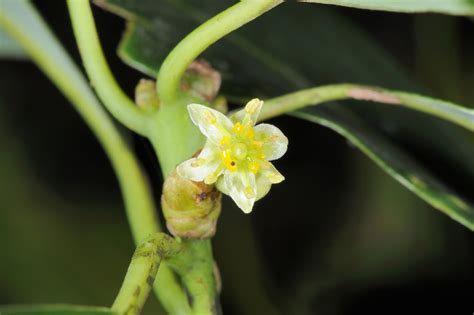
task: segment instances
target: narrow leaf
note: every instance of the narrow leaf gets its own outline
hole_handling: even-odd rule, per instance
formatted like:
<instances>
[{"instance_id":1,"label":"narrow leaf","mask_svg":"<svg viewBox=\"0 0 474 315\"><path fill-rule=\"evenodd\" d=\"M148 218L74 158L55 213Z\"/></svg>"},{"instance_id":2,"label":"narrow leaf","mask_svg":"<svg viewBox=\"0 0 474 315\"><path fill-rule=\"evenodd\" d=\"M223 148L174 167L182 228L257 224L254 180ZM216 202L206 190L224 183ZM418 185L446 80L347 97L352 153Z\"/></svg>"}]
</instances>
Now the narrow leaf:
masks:
<instances>
[{"instance_id":1,"label":"narrow leaf","mask_svg":"<svg viewBox=\"0 0 474 315\"><path fill-rule=\"evenodd\" d=\"M388 11L410 13L418 13L431 12L456 15L474 16L474 2L470 0L298 0L301 2L317 3L335 5L364 9Z\"/></svg>"},{"instance_id":2,"label":"narrow leaf","mask_svg":"<svg viewBox=\"0 0 474 315\"><path fill-rule=\"evenodd\" d=\"M0 314L3 315L118 315L118 313L114 312L107 308L103 307L84 306L66 305L26 305L24 306L8 306L0 307Z\"/></svg>"},{"instance_id":3,"label":"narrow leaf","mask_svg":"<svg viewBox=\"0 0 474 315\"><path fill-rule=\"evenodd\" d=\"M464 200L454 191L440 181L414 159L379 132L351 113L341 105L333 105L332 111L327 108L309 108L292 113L290 115L323 125L335 131L346 138L364 153L386 172L401 184L424 200L432 206L468 228L474 231L474 205Z\"/></svg>"}]
</instances>

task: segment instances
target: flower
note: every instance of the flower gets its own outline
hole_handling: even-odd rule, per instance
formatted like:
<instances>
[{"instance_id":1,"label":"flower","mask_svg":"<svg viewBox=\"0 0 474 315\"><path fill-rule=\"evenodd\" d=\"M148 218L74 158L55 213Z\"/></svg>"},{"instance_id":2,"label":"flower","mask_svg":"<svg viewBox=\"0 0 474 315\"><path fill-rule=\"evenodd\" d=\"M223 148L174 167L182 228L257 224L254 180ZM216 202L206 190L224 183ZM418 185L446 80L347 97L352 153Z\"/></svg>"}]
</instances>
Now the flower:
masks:
<instances>
[{"instance_id":1,"label":"flower","mask_svg":"<svg viewBox=\"0 0 474 315\"><path fill-rule=\"evenodd\" d=\"M207 138L207 142L199 155L184 162L177 167L178 176L197 182L203 181L207 184L215 184L223 193L228 194L245 213L250 213L256 200L267 193L271 185L282 182L284 178L269 161L275 160L283 156L287 149L288 140L278 128L269 124L255 124L264 102L258 99L253 99L240 111L234 115L232 120L221 113L208 107L197 104L188 105L188 111L193 122Z\"/></svg>"}]
</instances>

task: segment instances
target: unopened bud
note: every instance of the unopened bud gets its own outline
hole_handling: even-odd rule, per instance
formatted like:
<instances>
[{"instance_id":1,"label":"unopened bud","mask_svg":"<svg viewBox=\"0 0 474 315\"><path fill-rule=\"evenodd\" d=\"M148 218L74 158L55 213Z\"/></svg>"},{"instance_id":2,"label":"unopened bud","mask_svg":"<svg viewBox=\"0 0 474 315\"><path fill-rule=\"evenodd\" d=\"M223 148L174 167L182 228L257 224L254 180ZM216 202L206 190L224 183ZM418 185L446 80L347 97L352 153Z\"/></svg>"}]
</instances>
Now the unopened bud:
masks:
<instances>
[{"instance_id":1,"label":"unopened bud","mask_svg":"<svg viewBox=\"0 0 474 315\"><path fill-rule=\"evenodd\" d=\"M146 109L151 108L158 108L160 103L156 90L155 82L151 80L141 79L135 89L135 102L138 107Z\"/></svg>"},{"instance_id":2,"label":"unopened bud","mask_svg":"<svg viewBox=\"0 0 474 315\"><path fill-rule=\"evenodd\" d=\"M207 185L202 182L195 182L181 178L174 169L165 181L163 188L162 201L162 206L168 229L173 235L184 238L193 239L198 239L209 238L215 235L216 225L221 209L221 193L212 185Z\"/></svg>"},{"instance_id":3,"label":"unopened bud","mask_svg":"<svg viewBox=\"0 0 474 315\"><path fill-rule=\"evenodd\" d=\"M193 94L210 102L214 100L216 96L219 91L221 84L221 76L219 72L212 68L210 64L203 60L196 60L191 63L188 67L183 77L182 82L182 87L183 91Z\"/></svg>"}]
</instances>

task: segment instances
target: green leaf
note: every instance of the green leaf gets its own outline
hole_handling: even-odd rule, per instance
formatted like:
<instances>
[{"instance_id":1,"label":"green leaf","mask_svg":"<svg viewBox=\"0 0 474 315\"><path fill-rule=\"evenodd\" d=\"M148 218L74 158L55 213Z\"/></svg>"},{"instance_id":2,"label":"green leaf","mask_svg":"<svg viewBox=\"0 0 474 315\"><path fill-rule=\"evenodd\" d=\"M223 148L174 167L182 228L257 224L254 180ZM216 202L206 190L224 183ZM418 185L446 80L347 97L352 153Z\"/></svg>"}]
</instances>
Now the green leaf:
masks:
<instances>
[{"instance_id":1,"label":"green leaf","mask_svg":"<svg viewBox=\"0 0 474 315\"><path fill-rule=\"evenodd\" d=\"M286 3L221 40L202 55L221 72L224 80L222 90L234 102L244 101L256 96L267 97L331 82L350 82L381 86L399 90L406 90L424 94L425 90L411 80L397 63L375 43L355 24L339 15L329 7L312 8L299 3ZM433 206L452 215L468 227L473 228L472 210L470 206L466 213L445 198L455 193L426 171L411 158L409 163L388 158L392 153L394 157L408 156L395 143L402 142L410 147L420 148L430 156L444 161L447 166L466 177L466 182L474 184L474 142L470 133L447 122L413 111L394 107L357 103L342 112L332 108L313 108L302 111L299 117L322 124L336 130L357 145L389 174ZM127 18L130 22L119 48L119 55L129 64L147 74L155 76L161 63L169 51L188 33L205 19L233 3L229 1L203 0L197 7L191 1L167 2L158 6L153 0L145 0L138 2L127 0L100 0L99 4ZM410 179L410 174L419 174L424 183L416 186ZM437 187L429 192L422 188L424 184L428 187ZM378 139L370 141L372 133ZM366 132L362 126L371 126ZM385 141L390 144L375 145ZM385 157L382 164L380 156Z\"/></svg>"},{"instance_id":2,"label":"green leaf","mask_svg":"<svg viewBox=\"0 0 474 315\"><path fill-rule=\"evenodd\" d=\"M0 307L0 314L3 315L118 315L118 313L114 312L107 308L103 307L82 306L66 305L30 305L26 306L10 306Z\"/></svg>"},{"instance_id":3,"label":"green leaf","mask_svg":"<svg viewBox=\"0 0 474 315\"><path fill-rule=\"evenodd\" d=\"M323 109L309 108L292 113L291 115L323 125L335 131L346 138L364 153L386 172L404 186L434 207L470 229L474 231L474 206L465 201L454 191L448 187L424 168L413 158L376 130L342 106L338 104L332 106L330 111L328 107Z\"/></svg>"},{"instance_id":4,"label":"green leaf","mask_svg":"<svg viewBox=\"0 0 474 315\"><path fill-rule=\"evenodd\" d=\"M3 31L0 26L0 59L4 58L7 59L28 59L27 55L21 46Z\"/></svg>"},{"instance_id":5,"label":"green leaf","mask_svg":"<svg viewBox=\"0 0 474 315\"><path fill-rule=\"evenodd\" d=\"M415 193L434 207L444 212L457 221L474 230L474 207L463 200L453 191L424 169L414 160L389 140L357 117L353 115L343 106L336 104L318 111L309 105L315 105L332 100L342 100L349 97L357 99L368 99L397 106L406 106L442 117L448 112L448 116L444 119L452 119L470 131L474 131L474 111L439 100L408 93L403 93L368 87L347 84L316 87L318 88L304 90L266 101L266 106L262 108L260 115L262 120L281 114L291 112L297 109L303 109L292 113L294 116L327 126L345 137L400 183ZM437 111L441 109L443 113Z\"/></svg>"},{"instance_id":6,"label":"green leaf","mask_svg":"<svg viewBox=\"0 0 474 315\"><path fill-rule=\"evenodd\" d=\"M410 13L418 13L431 12L456 15L474 16L474 2L471 0L298 0L301 2L327 4L358 8L363 9L388 11Z\"/></svg>"}]
</instances>

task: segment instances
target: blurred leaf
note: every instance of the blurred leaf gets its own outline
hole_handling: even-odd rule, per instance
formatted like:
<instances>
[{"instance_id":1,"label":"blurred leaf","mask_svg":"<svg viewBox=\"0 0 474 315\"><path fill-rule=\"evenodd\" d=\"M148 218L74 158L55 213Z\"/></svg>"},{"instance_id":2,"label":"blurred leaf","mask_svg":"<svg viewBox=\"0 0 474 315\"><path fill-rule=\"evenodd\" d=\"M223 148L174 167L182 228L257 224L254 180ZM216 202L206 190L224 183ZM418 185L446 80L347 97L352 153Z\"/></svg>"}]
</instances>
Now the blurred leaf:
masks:
<instances>
[{"instance_id":1,"label":"blurred leaf","mask_svg":"<svg viewBox=\"0 0 474 315\"><path fill-rule=\"evenodd\" d=\"M459 227L454 224L446 224L441 215L434 215L429 207L390 178L363 156L347 150L346 154L353 157L351 165L355 176L350 181L352 189L345 189L340 202L329 210L338 213L337 224L330 222L319 222L322 226L330 224L331 228L323 232L315 232L314 239L325 239L318 246L305 251L304 258L292 276L287 289L291 294L285 302L287 308L284 313L301 315L320 314L346 314L341 308L344 303L339 297L349 293L357 295L369 289L403 282L418 276L421 270L426 271L426 265L433 266L441 259L443 240L447 235L446 226ZM337 308L334 312L325 311L326 307ZM326 191L321 191L316 199L322 198Z\"/></svg>"},{"instance_id":2,"label":"blurred leaf","mask_svg":"<svg viewBox=\"0 0 474 315\"><path fill-rule=\"evenodd\" d=\"M103 307L79 306L67 305L33 305L29 306L12 306L0 307L0 314L3 315L118 315L118 313L112 312L110 309Z\"/></svg>"},{"instance_id":3,"label":"blurred leaf","mask_svg":"<svg viewBox=\"0 0 474 315\"><path fill-rule=\"evenodd\" d=\"M71 301L78 304L86 303L105 304L113 300L121 283L122 277L128 265L130 255L133 251L132 243L126 233L127 225L120 204L119 198L112 204L93 204L88 200L82 204L72 201L68 201L54 189L38 179L29 162L30 155L19 138L19 126L14 127L10 126L10 117L5 99L9 96L7 91L15 89L13 85L18 85L18 80L6 80L0 95L0 145L7 153L0 156L0 171L6 183L0 191L0 244L2 251L0 262L0 296L14 303L25 301L32 303L39 303L43 301ZM111 224L110 212L114 214L114 224ZM7 76L9 72L1 74L0 79ZM83 211L86 203L90 211ZM92 281L99 276L103 281ZM14 104L21 105L21 98Z\"/></svg>"},{"instance_id":4,"label":"blurred leaf","mask_svg":"<svg viewBox=\"0 0 474 315\"><path fill-rule=\"evenodd\" d=\"M463 97L463 85L466 81L463 77L463 69L467 73L469 72L466 68L469 57L462 61L463 53L469 56L471 55L462 50L462 40L460 31L463 20L452 16L434 15L420 15L415 17L414 21L415 49L415 65L417 76L432 87L437 91L438 96L458 101L469 100ZM443 75L437 75L437 73L443 73Z\"/></svg>"},{"instance_id":5,"label":"blurred leaf","mask_svg":"<svg viewBox=\"0 0 474 315\"><path fill-rule=\"evenodd\" d=\"M20 45L18 44L5 33L0 26L0 58L13 59L28 59L27 55Z\"/></svg>"},{"instance_id":6,"label":"blurred leaf","mask_svg":"<svg viewBox=\"0 0 474 315\"><path fill-rule=\"evenodd\" d=\"M235 100L260 95L272 95L329 81L349 81L396 87L398 89L421 90L400 68L396 63L364 34L357 26L326 8L319 7L313 11L303 4L284 4L212 46L203 56L222 72L224 78L223 91ZM474 177L474 143L469 133L445 122L416 112L381 106L357 105L354 109L357 113L322 107L304 110L297 116L328 126L345 136L397 180L435 207L453 216L459 221L472 228L474 219L471 207L421 166L393 143L397 138L412 145L431 152L431 156L440 156L470 180ZM119 47L119 54L129 64L150 75L155 75L162 61L177 42L207 17L230 5L233 1L204 0L198 8L189 1L168 3L158 6L154 1L148 0L137 2L126 0L101 0L96 2L132 21ZM392 141L385 138L384 134L389 134ZM449 151L444 144L450 143Z\"/></svg>"},{"instance_id":7,"label":"blurred leaf","mask_svg":"<svg viewBox=\"0 0 474 315\"><path fill-rule=\"evenodd\" d=\"M326 4L345 6L363 9L388 11L409 13L430 12L458 15L474 16L474 2L471 0L388 0L390 1L384 0L299 0L300 2L304 2Z\"/></svg>"},{"instance_id":8,"label":"blurred leaf","mask_svg":"<svg viewBox=\"0 0 474 315\"><path fill-rule=\"evenodd\" d=\"M416 194L436 209L440 210L458 222L474 231L474 206L469 204L453 191L422 167L411 157L385 137L358 118L348 113L346 109L340 106L330 111L327 110L315 112L315 108L308 108L293 114L294 116L324 125L334 130L346 138L363 152L384 170L401 184Z\"/></svg>"}]
</instances>

